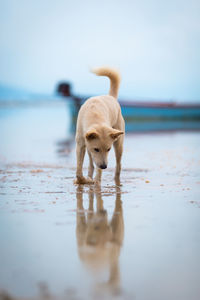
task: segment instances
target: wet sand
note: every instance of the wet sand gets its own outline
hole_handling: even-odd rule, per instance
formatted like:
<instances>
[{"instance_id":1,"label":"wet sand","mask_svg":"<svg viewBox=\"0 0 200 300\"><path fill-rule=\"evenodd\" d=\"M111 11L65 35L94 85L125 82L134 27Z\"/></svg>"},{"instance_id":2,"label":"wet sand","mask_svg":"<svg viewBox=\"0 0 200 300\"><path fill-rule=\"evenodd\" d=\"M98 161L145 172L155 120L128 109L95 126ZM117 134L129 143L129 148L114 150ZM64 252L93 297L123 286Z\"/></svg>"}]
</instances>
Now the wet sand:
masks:
<instances>
[{"instance_id":1,"label":"wet sand","mask_svg":"<svg viewBox=\"0 0 200 300\"><path fill-rule=\"evenodd\" d=\"M147 300L166 299L198 300L200 293L199 279L200 275L200 154L200 133L131 134L126 136L123 156L121 180L122 186L116 187L113 179L115 162L113 150L110 154L108 169L103 172L101 189L96 189L92 186L75 186L73 182L75 171L75 144L64 143L69 136L70 123L65 103L28 107L0 109L0 133L1 139L0 162L0 278L1 299L5 299L6 292L14 299L129 299ZM86 158L85 173L88 160Z\"/></svg>"}]
</instances>

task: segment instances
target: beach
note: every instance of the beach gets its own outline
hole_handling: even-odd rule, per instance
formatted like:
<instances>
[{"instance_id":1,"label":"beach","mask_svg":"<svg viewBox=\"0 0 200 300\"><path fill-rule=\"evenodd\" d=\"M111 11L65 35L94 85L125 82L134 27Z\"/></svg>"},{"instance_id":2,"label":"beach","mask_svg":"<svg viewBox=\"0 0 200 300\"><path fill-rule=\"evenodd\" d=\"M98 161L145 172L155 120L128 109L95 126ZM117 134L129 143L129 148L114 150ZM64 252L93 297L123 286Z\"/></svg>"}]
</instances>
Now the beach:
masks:
<instances>
[{"instance_id":1,"label":"beach","mask_svg":"<svg viewBox=\"0 0 200 300\"><path fill-rule=\"evenodd\" d=\"M124 152L122 161L121 186L116 186L113 179L115 163L114 152L110 152L108 169L103 172L101 188L96 188L92 185L78 186L74 185L76 161L74 137L70 132L70 116L64 101L7 107L0 107L0 134L1 138L0 167L0 299L126 299L151 300L164 299L198 300L200 293L199 279L200 275L200 142L200 132L130 133L125 136ZM84 173L87 172L88 157L85 158Z\"/></svg>"}]
</instances>

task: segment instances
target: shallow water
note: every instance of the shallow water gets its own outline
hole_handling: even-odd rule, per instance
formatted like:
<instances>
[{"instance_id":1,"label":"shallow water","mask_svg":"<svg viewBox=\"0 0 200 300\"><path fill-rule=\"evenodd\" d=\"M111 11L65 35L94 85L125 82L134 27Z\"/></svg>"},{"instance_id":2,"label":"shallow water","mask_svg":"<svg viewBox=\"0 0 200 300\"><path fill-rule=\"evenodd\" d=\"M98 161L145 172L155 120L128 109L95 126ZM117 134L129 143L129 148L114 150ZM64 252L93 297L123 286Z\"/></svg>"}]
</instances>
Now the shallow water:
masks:
<instances>
[{"instance_id":1,"label":"shallow water","mask_svg":"<svg viewBox=\"0 0 200 300\"><path fill-rule=\"evenodd\" d=\"M0 109L0 129L1 141L0 160L1 164L0 177L0 290L5 291L15 299L154 299L199 299L200 291L199 283L200 271L199 253L200 249L200 133L137 134L127 135L125 141L121 175L122 187L116 187L113 180L114 166L114 154L111 150L108 169L104 171L101 189L88 186L80 187L73 185L75 170L75 145L64 141L69 137L68 114L63 102L57 104L20 108Z\"/></svg>"}]
</instances>

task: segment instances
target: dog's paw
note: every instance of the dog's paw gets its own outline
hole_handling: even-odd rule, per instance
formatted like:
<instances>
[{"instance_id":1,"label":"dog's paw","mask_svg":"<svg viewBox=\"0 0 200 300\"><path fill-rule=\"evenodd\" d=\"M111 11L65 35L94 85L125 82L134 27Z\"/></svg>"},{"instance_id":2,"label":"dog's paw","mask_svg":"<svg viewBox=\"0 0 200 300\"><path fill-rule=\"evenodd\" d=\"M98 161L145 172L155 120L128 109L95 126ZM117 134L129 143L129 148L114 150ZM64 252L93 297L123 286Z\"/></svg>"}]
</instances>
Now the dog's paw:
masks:
<instances>
[{"instance_id":1,"label":"dog's paw","mask_svg":"<svg viewBox=\"0 0 200 300\"><path fill-rule=\"evenodd\" d=\"M92 178L88 177L86 178L87 184L94 184L94 180Z\"/></svg>"},{"instance_id":2,"label":"dog's paw","mask_svg":"<svg viewBox=\"0 0 200 300\"><path fill-rule=\"evenodd\" d=\"M116 186L122 186L119 176L115 176L115 178L114 178Z\"/></svg>"},{"instance_id":3,"label":"dog's paw","mask_svg":"<svg viewBox=\"0 0 200 300\"><path fill-rule=\"evenodd\" d=\"M101 185L101 181L96 179L94 181L95 186L98 187Z\"/></svg>"},{"instance_id":4,"label":"dog's paw","mask_svg":"<svg viewBox=\"0 0 200 300\"><path fill-rule=\"evenodd\" d=\"M87 177L89 178L85 178L84 176L80 176L78 177L74 180L74 184L93 184L94 182L91 178Z\"/></svg>"}]
</instances>

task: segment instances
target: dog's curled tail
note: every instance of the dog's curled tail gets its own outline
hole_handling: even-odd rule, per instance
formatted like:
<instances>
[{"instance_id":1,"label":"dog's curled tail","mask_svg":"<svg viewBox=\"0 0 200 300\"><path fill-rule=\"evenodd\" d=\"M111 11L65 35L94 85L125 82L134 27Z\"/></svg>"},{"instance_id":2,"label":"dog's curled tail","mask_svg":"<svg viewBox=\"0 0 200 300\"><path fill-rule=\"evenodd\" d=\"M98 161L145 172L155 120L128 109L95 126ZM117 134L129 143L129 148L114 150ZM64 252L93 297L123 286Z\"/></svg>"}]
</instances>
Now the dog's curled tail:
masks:
<instances>
[{"instance_id":1,"label":"dog's curled tail","mask_svg":"<svg viewBox=\"0 0 200 300\"><path fill-rule=\"evenodd\" d=\"M118 92L121 79L119 71L116 70L112 68L106 67L99 67L101 68L93 69L92 68L92 72L97 75L100 76L105 76L109 78L110 80L110 86L109 95L114 96L112 97L117 98L118 96Z\"/></svg>"}]
</instances>

